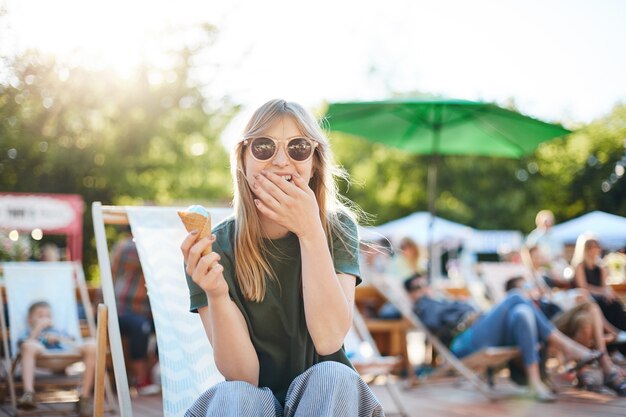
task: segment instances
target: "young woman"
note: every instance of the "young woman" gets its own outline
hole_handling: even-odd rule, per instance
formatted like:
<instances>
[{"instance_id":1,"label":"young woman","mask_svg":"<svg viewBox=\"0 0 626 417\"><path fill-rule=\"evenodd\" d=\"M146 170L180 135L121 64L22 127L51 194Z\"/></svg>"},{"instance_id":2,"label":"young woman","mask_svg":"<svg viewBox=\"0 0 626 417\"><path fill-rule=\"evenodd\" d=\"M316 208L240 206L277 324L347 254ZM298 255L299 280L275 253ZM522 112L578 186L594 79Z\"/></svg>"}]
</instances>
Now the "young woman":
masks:
<instances>
[{"instance_id":1,"label":"young woman","mask_svg":"<svg viewBox=\"0 0 626 417\"><path fill-rule=\"evenodd\" d=\"M575 269L574 285L578 288L586 289L591 295L601 309L604 315L611 324L620 330L626 330L626 315L623 304L622 304L612 288L607 283L608 272L600 263L600 257L602 249L598 241L594 238L582 234L577 240L574 257L572 261Z\"/></svg>"},{"instance_id":2,"label":"young woman","mask_svg":"<svg viewBox=\"0 0 626 417\"><path fill-rule=\"evenodd\" d=\"M333 164L328 142L314 118L298 104L273 99L256 110L231 156L231 168L234 184L234 216L215 227L212 236L198 241L195 233L190 233L181 246L186 263L192 310L199 313L213 350L216 364L226 380L205 392L187 412L187 416L384 416L382 408L368 387L353 369L342 347L344 338L351 327L355 287L360 282L358 263L358 238L354 216L339 200L333 179L340 172ZM211 243L213 252L200 256Z\"/></svg>"},{"instance_id":3,"label":"young woman","mask_svg":"<svg viewBox=\"0 0 626 417\"><path fill-rule=\"evenodd\" d=\"M397 280L403 282L410 277L417 273L423 273L420 263L420 254L418 245L415 241L408 237L401 238L399 245L399 251L395 256L390 266L389 274L388 275Z\"/></svg>"},{"instance_id":4,"label":"young woman","mask_svg":"<svg viewBox=\"0 0 626 417\"><path fill-rule=\"evenodd\" d=\"M614 390L620 396L626 395L626 385L620 369L607 354L607 349L604 334L604 325L602 313L598 305L586 296L575 305L550 317L555 327L566 336L583 346L605 353L598 360L603 378L605 382L599 381L595 370L588 367L583 367L577 372L578 386L585 389L594 391L601 390L603 383ZM545 314L544 304L537 304L537 300L533 300L533 287L527 288L525 277L519 276L508 280L506 284L507 293L516 291L533 301L534 305Z\"/></svg>"}]
</instances>

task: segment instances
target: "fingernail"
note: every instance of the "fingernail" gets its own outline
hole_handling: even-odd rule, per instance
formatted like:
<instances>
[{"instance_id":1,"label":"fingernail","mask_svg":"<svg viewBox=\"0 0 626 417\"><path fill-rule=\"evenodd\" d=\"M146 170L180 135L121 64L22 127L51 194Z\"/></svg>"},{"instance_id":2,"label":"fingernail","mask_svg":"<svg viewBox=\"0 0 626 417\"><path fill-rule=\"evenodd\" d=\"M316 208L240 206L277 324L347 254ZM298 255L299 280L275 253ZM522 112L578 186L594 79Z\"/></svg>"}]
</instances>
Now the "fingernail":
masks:
<instances>
[{"instance_id":1,"label":"fingernail","mask_svg":"<svg viewBox=\"0 0 626 417\"><path fill-rule=\"evenodd\" d=\"M194 230L191 232L192 235L196 235L200 232L198 230Z\"/></svg>"},{"instance_id":2,"label":"fingernail","mask_svg":"<svg viewBox=\"0 0 626 417\"><path fill-rule=\"evenodd\" d=\"M298 173L294 173L296 174L292 174L297 178L301 178L301 177Z\"/></svg>"},{"instance_id":3,"label":"fingernail","mask_svg":"<svg viewBox=\"0 0 626 417\"><path fill-rule=\"evenodd\" d=\"M260 203L261 202L257 199L254 199L255 204L259 205Z\"/></svg>"},{"instance_id":4,"label":"fingernail","mask_svg":"<svg viewBox=\"0 0 626 417\"><path fill-rule=\"evenodd\" d=\"M260 174L256 174L255 173L254 178L258 180L260 178Z\"/></svg>"}]
</instances>

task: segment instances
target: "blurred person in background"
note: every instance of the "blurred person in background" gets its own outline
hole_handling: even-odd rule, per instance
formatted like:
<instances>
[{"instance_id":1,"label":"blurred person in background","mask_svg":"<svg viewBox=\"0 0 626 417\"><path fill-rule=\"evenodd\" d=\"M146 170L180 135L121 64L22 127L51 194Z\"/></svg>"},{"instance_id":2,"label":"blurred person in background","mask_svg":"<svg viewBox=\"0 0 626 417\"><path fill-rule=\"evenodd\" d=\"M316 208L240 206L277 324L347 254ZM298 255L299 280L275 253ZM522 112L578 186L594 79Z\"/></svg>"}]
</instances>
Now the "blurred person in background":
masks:
<instances>
[{"instance_id":1,"label":"blurred person in background","mask_svg":"<svg viewBox=\"0 0 626 417\"><path fill-rule=\"evenodd\" d=\"M575 269L574 286L578 288L586 289L597 303L606 318L612 325L621 330L626 330L626 313L624 310L624 306L611 286L607 284L608 271L600 262L600 257L602 250L598 240L591 235L583 234L577 240L572 263Z\"/></svg>"},{"instance_id":2,"label":"blurred person in background","mask_svg":"<svg viewBox=\"0 0 626 417\"><path fill-rule=\"evenodd\" d=\"M390 248L387 239L382 239L375 242L365 242L361 241L359 244L360 258L359 256L361 276L364 284L367 284L370 280L381 279L387 269L390 258Z\"/></svg>"},{"instance_id":3,"label":"blurred person in background","mask_svg":"<svg viewBox=\"0 0 626 417\"><path fill-rule=\"evenodd\" d=\"M569 310L579 305L589 303L593 304L594 316L596 309L603 324L603 329L606 334L607 341L611 342L624 340L626 342L626 332L617 328L607 320L594 299L588 289L576 286L573 280L569 280L556 276L549 270L544 267L544 261L542 256L536 247L531 247L527 251L523 250L525 261L530 267L533 283L534 290L539 292L541 299L549 301L557 305L564 311Z\"/></svg>"},{"instance_id":4,"label":"blurred person in background","mask_svg":"<svg viewBox=\"0 0 626 417\"><path fill-rule=\"evenodd\" d=\"M624 374L617 365L613 363L607 354L607 347L604 332L604 322L602 314L597 304L587 297L580 300L578 304L563 310L548 302L537 298L538 293L534 285L521 276L515 276L506 281L505 288L506 292L516 291L533 301L536 307L546 315L563 334L586 347L605 353L598 361L602 372L601 378L596 378L596 371L586 366L577 371L578 387L591 391L601 391L603 384L612 389L620 396L626 395L626 381L624 381Z\"/></svg>"},{"instance_id":5,"label":"blurred person in background","mask_svg":"<svg viewBox=\"0 0 626 417\"><path fill-rule=\"evenodd\" d=\"M155 359L149 357L149 342L154 329L154 325L144 276L135 243L130 232L130 228L126 228L122 239L116 243L112 250L112 270L120 330L121 334L126 337L129 346L130 366L132 384L140 395L148 395L158 393L159 387L151 382L151 368Z\"/></svg>"},{"instance_id":6,"label":"blurred person in background","mask_svg":"<svg viewBox=\"0 0 626 417\"><path fill-rule=\"evenodd\" d=\"M508 294L506 298L486 312L478 313L467 303L452 300L438 296L430 286L424 276L416 275L405 281L405 287L414 304L413 309L427 327L442 339L451 339L450 350L460 359L487 347L498 347L513 346L519 348L526 373L528 385L535 399L541 402L554 402L556 397L541 379L539 365L539 344L550 344L563 353L567 359L576 362L572 369L577 370L590 363L597 361L604 353L591 350L569 338L557 329L527 298L515 291Z\"/></svg>"},{"instance_id":7,"label":"blurred person in background","mask_svg":"<svg viewBox=\"0 0 626 417\"><path fill-rule=\"evenodd\" d=\"M538 212L535 219L536 228L532 231L528 235L525 243L527 247L537 247L546 262L547 267L556 275L563 276L564 270L569 266L564 256L564 247L562 243L554 238L552 234L552 228L555 222L554 215L552 211L544 209Z\"/></svg>"},{"instance_id":8,"label":"blurred person in background","mask_svg":"<svg viewBox=\"0 0 626 417\"><path fill-rule=\"evenodd\" d=\"M92 339L87 339L82 342L78 342L64 330L54 326L51 305L45 301L36 301L29 306L27 318L28 326L18 338L18 344L22 358L21 362L23 387L23 395L17 400L17 408L21 410L31 410L37 408L38 401L34 389L36 365L37 358L45 354L55 354L61 356L61 362L55 365L62 371L73 362L72 358L63 358L63 354L78 354L82 357L85 367L79 391L79 400L76 404L76 409L81 417L87 417L93 415L93 390L96 356L96 342Z\"/></svg>"}]
</instances>

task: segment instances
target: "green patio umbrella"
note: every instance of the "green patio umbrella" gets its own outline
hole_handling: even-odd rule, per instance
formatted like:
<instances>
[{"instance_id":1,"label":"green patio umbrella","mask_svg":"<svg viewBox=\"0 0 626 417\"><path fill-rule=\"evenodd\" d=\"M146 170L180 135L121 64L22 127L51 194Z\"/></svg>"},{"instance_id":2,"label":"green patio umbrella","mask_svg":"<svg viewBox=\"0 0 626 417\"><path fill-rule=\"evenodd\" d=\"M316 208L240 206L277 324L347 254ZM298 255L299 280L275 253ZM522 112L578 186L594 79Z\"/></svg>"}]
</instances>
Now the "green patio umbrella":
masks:
<instances>
[{"instance_id":1,"label":"green patio umbrella","mask_svg":"<svg viewBox=\"0 0 626 417\"><path fill-rule=\"evenodd\" d=\"M331 130L339 131L358 136L415 154L432 155L429 166L428 177L428 209L434 219L438 161L441 155L464 155L520 158L533 152L541 142L571 133L560 125L551 124L492 104L455 99L435 98L399 98L382 101L358 102L339 102L330 104L326 116Z\"/></svg>"}]
</instances>

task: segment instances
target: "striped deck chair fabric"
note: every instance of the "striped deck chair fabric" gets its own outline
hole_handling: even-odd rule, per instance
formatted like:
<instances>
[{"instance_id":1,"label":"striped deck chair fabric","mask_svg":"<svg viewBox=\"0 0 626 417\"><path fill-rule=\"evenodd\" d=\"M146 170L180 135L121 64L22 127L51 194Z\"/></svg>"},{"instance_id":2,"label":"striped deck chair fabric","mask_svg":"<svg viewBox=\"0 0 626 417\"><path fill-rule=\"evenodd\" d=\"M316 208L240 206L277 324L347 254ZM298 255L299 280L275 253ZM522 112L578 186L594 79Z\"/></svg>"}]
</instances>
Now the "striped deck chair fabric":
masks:
<instances>
[{"instance_id":1,"label":"striped deck chair fabric","mask_svg":"<svg viewBox=\"0 0 626 417\"><path fill-rule=\"evenodd\" d=\"M199 316L189 312L189 293L185 279L183 261L180 245L187 234L174 208L150 207L128 207L126 211L142 265L155 324L162 382L164 417L181 416L201 394L213 385L224 380L214 362L212 350ZM209 209L213 225L217 224L231 213L232 209Z\"/></svg>"}]
</instances>

